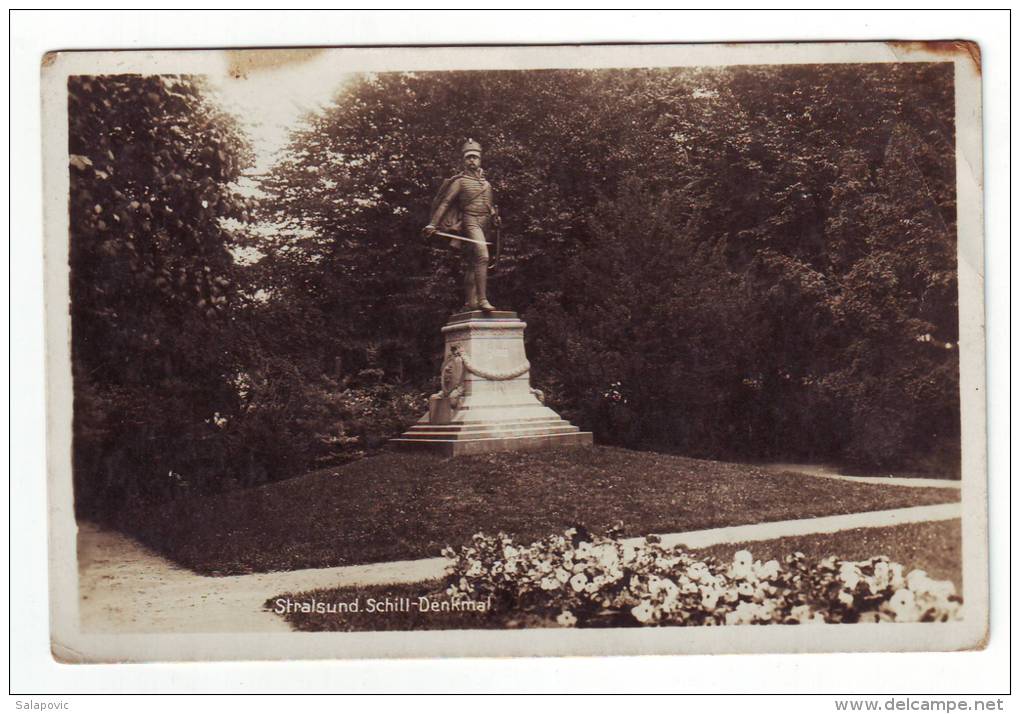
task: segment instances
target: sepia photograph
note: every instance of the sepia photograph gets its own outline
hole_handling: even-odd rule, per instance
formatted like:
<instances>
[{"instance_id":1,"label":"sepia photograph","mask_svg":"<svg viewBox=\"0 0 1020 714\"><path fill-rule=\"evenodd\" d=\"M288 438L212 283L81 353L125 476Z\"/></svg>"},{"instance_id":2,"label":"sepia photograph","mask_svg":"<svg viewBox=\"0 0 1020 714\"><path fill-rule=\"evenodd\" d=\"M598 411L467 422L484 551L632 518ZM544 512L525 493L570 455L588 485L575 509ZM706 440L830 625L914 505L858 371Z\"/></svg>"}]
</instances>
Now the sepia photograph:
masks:
<instances>
[{"instance_id":1,"label":"sepia photograph","mask_svg":"<svg viewBox=\"0 0 1020 714\"><path fill-rule=\"evenodd\" d=\"M54 657L69 662L453 656L958 650L982 647L988 634L980 54L968 42L56 52L43 59L48 364L51 634Z\"/></svg>"}]
</instances>

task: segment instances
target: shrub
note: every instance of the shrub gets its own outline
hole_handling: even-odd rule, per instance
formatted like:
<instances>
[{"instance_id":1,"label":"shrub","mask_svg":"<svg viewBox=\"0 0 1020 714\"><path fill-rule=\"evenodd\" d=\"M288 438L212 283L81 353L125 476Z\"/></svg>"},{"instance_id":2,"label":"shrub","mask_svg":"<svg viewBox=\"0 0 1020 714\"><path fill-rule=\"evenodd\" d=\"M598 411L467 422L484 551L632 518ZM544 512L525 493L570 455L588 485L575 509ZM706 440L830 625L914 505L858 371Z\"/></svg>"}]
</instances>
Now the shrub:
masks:
<instances>
[{"instance_id":1,"label":"shrub","mask_svg":"<svg viewBox=\"0 0 1020 714\"><path fill-rule=\"evenodd\" d=\"M379 447L421 416L427 408L423 391L406 385L375 384L347 386L326 377L308 375L295 367L277 366L272 372L259 375L243 409L228 427L231 431L232 443L238 455L254 449L258 451L258 461L280 478L297 475L304 470L358 458Z\"/></svg>"},{"instance_id":2,"label":"shrub","mask_svg":"<svg viewBox=\"0 0 1020 714\"><path fill-rule=\"evenodd\" d=\"M594 537L576 528L525 546L503 533L491 536L476 533L471 544L457 551L447 548L443 554L453 560L448 572L448 594L454 601L489 600L493 608L552 619L563 626L705 625L947 621L961 618L961 602L951 581L934 581L918 569L904 575L904 567L881 555L861 562L839 561L834 556L810 564L799 551L779 561L757 562L748 550L737 551L731 564L662 546L653 535L642 541L619 539L615 531L607 537Z\"/></svg>"}]
</instances>

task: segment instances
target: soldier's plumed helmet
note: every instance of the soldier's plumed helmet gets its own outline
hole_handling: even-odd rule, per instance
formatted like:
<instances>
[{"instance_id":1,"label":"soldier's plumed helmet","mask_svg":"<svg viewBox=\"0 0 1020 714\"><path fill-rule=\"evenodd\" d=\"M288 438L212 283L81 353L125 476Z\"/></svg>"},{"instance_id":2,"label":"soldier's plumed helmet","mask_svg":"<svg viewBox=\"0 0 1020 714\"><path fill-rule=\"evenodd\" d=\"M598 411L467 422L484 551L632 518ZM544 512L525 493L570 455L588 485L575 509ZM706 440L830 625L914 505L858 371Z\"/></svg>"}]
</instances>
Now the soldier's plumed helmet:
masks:
<instances>
[{"instance_id":1,"label":"soldier's plumed helmet","mask_svg":"<svg viewBox=\"0 0 1020 714\"><path fill-rule=\"evenodd\" d=\"M472 139L468 139L462 147L462 153L465 157L471 154L481 156L482 148L480 144Z\"/></svg>"}]
</instances>

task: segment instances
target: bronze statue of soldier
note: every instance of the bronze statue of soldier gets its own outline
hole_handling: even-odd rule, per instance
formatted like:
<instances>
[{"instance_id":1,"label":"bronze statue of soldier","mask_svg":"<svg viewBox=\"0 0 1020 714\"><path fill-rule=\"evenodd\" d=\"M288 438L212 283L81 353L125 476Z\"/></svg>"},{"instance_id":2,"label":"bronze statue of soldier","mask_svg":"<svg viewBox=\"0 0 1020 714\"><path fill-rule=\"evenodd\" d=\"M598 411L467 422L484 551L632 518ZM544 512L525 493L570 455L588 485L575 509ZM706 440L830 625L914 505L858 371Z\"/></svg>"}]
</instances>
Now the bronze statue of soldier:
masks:
<instances>
[{"instance_id":1,"label":"bronze statue of soldier","mask_svg":"<svg viewBox=\"0 0 1020 714\"><path fill-rule=\"evenodd\" d=\"M465 311L476 310L491 311L495 309L487 299L487 275L489 259L488 236L499 224L499 216L494 202L492 186L484 177L481 167L481 144L470 139L462 147L464 171L445 181L434 199L429 224L422 230L427 238L437 234L449 239L451 246L463 251L464 267Z\"/></svg>"}]
</instances>

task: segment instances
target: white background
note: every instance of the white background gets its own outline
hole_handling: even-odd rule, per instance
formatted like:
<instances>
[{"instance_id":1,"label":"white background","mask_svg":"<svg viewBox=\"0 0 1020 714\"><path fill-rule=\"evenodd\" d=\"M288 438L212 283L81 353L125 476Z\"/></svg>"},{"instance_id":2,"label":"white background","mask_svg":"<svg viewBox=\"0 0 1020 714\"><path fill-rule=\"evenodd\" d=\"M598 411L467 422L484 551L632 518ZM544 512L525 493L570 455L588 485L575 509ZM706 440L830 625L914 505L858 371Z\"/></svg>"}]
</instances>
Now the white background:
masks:
<instances>
[{"instance_id":1,"label":"white background","mask_svg":"<svg viewBox=\"0 0 1020 714\"><path fill-rule=\"evenodd\" d=\"M69 701L71 711L133 711L140 705L134 698L63 696L59 693L104 692L599 691L899 693L1003 693L1009 691L1010 574L1009 569L1009 176L1010 17L1006 12L918 11L712 11L673 12L363 13L295 12L16 12L11 16L10 325L11 562L10 567L11 658L9 710L19 701ZM981 45L984 83L985 183L987 294L992 632L988 650L968 653L587 658L101 666L58 665L49 657L46 574L45 415L39 107L39 68L43 52L60 49L323 45L826 40L970 39ZM777 696L668 703L700 711L724 705L764 711L835 711L831 698ZM223 699L175 700L145 701L154 710L227 706ZM263 699L243 706L276 707L284 703ZM397 705L419 709L423 704L402 699ZM604 699L590 704L616 708L620 704ZM446 706L479 706L459 699ZM306 698L297 707L324 705Z\"/></svg>"}]
</instances>

